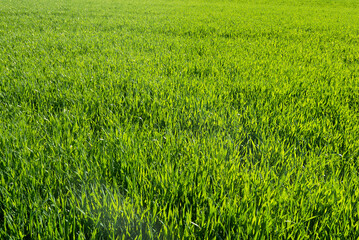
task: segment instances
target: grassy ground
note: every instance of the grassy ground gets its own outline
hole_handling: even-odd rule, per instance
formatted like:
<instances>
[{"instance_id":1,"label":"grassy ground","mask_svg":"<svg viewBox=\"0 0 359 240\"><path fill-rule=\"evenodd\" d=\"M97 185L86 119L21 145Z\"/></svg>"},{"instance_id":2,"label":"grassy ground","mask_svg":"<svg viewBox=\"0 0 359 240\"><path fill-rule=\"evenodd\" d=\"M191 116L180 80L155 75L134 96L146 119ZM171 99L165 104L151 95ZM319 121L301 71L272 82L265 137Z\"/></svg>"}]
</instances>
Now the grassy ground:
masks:
<instances>
[{"instance_id":1,"label":"grassy ground","mask_svg":"<svg viewBox=\"0 0 359 240\"><path fill-rule=\"evenodd\" d=\"M5 239L142 239L218 239L243 238L358 238L359 231L359 2L352 0L270 0L264 1L176 0L170 1L108 0L10 1L0 0L0 238Z\"/></svg>"}]
</instances>

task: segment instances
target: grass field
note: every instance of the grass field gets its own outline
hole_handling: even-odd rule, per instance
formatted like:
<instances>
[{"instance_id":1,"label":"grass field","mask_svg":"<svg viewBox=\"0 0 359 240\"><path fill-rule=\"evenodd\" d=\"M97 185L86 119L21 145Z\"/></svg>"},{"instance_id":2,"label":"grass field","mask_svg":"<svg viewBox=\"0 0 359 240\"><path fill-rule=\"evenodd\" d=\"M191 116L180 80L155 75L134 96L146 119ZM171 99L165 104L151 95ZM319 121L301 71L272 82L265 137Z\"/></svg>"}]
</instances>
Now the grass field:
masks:
<instances>
[{"instance_id":1,"label":"grass field","mask_svg":"<svg viewBox=\"0 0 359 240\"><path fill-rule=\"evenodd\" d=\"M0 1L0 239L291 239L355 239L359 237L359 3L355 0L169 0L22 0Z\"/></svg>"}]
</instances>

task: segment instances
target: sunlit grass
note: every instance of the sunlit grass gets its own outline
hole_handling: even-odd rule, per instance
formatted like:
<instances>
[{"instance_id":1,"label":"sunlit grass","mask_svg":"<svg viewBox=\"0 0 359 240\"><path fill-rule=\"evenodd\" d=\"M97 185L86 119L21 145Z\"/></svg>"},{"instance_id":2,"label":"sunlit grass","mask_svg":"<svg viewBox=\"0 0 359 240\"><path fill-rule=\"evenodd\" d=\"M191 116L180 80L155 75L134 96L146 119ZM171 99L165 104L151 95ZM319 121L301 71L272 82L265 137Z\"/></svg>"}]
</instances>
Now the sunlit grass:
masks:
<instances>
[{"instance_id":1,"label":"sunlit grass","mask_svg":"<svg viewBox=\"0 0 359 240\"><path fill-rule=\"evenodd\" d=\"M333 238L358 238L359 89L359 11L357 1L281 1L277 0L259 1L175 1L80 0L72 1L0 1L0 239L7 239L164 239Z\"/></svg>"}]
</instances>

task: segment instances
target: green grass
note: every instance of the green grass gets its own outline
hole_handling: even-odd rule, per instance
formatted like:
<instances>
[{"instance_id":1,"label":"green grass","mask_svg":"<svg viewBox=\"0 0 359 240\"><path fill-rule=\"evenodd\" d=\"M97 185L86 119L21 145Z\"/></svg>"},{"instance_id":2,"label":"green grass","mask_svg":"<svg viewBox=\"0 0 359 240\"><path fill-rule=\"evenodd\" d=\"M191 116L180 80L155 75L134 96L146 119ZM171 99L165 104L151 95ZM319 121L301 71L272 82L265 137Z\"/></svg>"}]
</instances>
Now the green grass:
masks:
<instances>
[{"instance_id":1,"label":"green grass","mask_svg":"<svg viewBox=\"0 0 359 240\"><path fill-rule=\"evenodd\" d=\"M359 238L359 2L352 0L260 0L256 1L186 0L116 0L62 0L56 1L44 0L0 1L0 239L9 239L256 239Z\"/></svg>"}]
</instances>

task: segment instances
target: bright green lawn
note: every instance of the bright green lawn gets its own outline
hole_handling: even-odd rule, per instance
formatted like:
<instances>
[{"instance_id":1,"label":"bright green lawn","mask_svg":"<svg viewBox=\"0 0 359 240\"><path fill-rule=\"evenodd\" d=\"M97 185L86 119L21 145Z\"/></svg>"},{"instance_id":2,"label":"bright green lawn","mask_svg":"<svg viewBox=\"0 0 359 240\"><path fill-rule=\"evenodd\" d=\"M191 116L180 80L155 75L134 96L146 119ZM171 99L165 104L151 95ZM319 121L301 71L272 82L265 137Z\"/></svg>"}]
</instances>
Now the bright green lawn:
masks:
<instances>
[{"instance_id":1,"label":"bright green lawn","mask_svg":"<svg viewBox=\"0 0 359 240\"><path fill-rule=\"evenodd\" d=\"M152 239L178 239L319 238L359 238L359 2L355 0L260 0L256 1L186 0L11 0L0 0L0 239Z\"/></svg>"}]
</instances>

